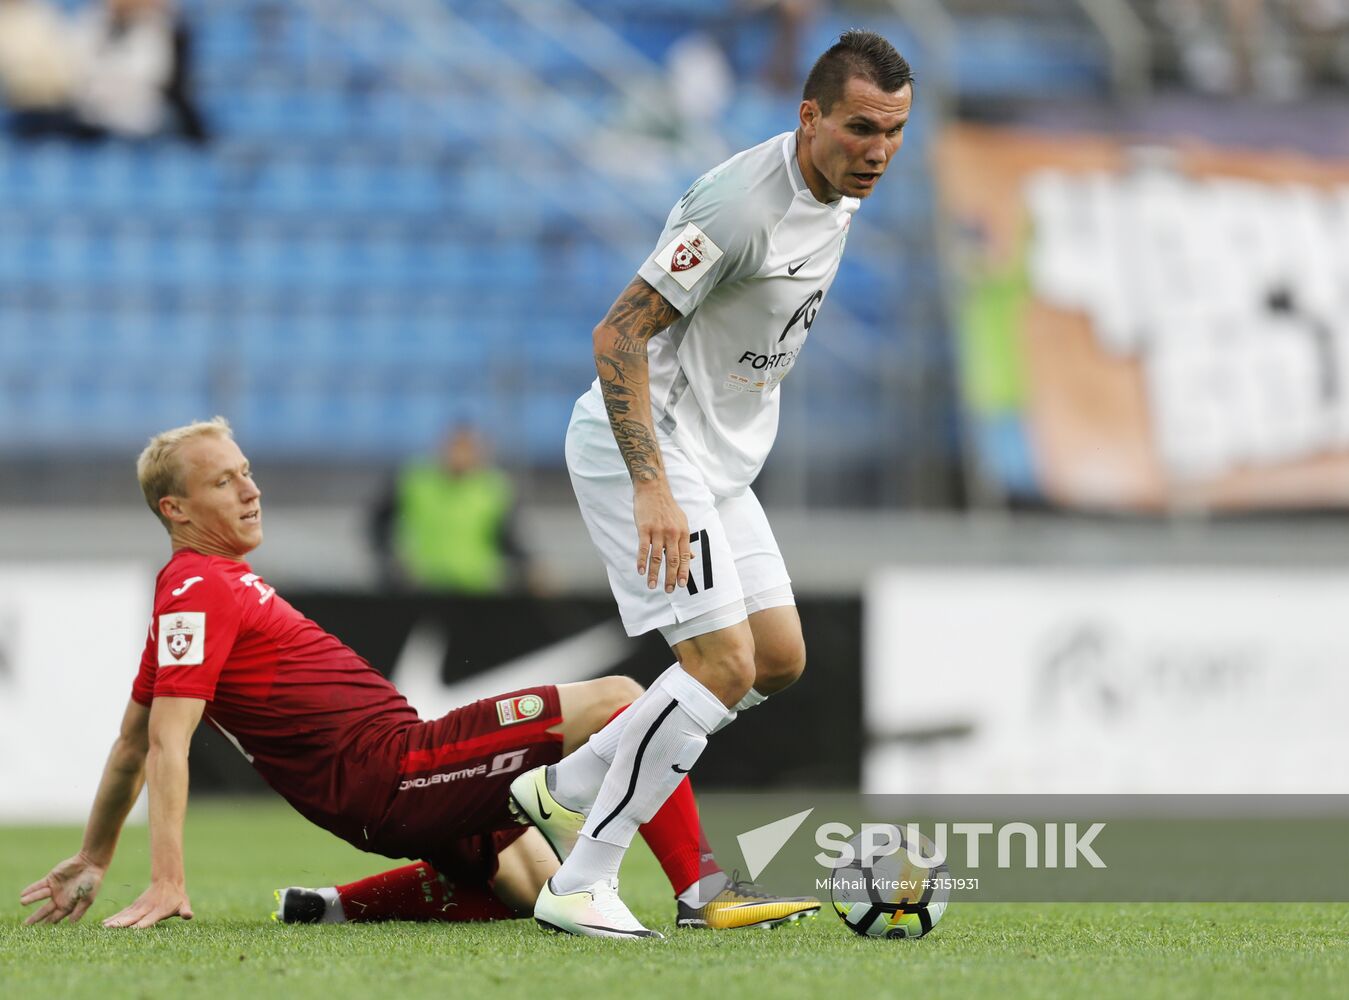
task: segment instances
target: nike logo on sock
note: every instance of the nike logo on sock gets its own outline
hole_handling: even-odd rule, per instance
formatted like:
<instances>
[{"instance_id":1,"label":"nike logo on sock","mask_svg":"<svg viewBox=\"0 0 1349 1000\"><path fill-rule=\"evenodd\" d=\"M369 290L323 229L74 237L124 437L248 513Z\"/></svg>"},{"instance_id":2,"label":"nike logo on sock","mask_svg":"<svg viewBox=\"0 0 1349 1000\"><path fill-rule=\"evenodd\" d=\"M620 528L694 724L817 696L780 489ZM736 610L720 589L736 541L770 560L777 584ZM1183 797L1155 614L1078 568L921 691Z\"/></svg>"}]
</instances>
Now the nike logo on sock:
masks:
<instances>
[{"instance_id":1,"label":"nike logo on sock","mask_svg":"<svg viewBox=\"0 0 1349 1000\"><path fill-rule=\"evenodd\" d=\"M541 818L545 820L549 819L552 814L545 809L541 799L541 794L536 788L536 798L538 802L538 807Z\"/></svg>"},{"instance_id":2,"label":"nike logo on sock","mask_svg":"<svg viewBox=\"0 0 1349 1000\"><path fill-rule=\"evenodd\" d=\"M691 769L685 769L680 767L676 764L672 764L671 769L677 773L685 774L689 773Z\"/></svg>"},{"instance_id":3,"label":"nike logo on sock","mask_svg":"<svg viewBox=\"0 0 1349 1000\"><path fill-rule=\"evenodd\" d=\"M808 257L794 266L790 265L787 268L787 273L792 276L793 276L812 258Z\"/></svg>"}]
</instances>

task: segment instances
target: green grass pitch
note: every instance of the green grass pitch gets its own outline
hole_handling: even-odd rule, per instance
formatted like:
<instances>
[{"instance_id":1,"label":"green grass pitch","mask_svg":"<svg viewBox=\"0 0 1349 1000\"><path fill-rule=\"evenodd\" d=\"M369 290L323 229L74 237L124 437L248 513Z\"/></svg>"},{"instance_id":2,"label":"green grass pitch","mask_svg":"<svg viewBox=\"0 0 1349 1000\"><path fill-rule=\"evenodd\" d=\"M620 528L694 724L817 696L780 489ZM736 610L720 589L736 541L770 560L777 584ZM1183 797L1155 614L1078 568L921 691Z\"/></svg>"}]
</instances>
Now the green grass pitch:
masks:
<instances>
[{"instance_id":1,"label":"green grass pitch","mask_svg":"<svg viewBox=\"0 0 1349 1000\"><path fill-rule=\"evenodd\" d=\"M247 997L251 1000L356 997L396 1000L415 997L643 998L652 996L889 997L1194 997L1344 996L1349 977L1349 904L1151 904L955 905L932 935L917 942L857 939L828 911L808 923L775 931L673 932L674 910L667 883L645 848L634 849L623 874L624 894L640 917L670 935L665 941L610 943L542 934L529 920L492 924L402 924L286 927L269 920L273 888L289 884L330 884L370 874L395 863L356 851L308 824L277 801L198 801L191 808L187 834L188 886L197 919L171 922L146 932L106 931L98 922L141 892L148 874L146 830L130 827L96 904L79 926L25 928L18 891L78 847L79 832L72 828L0 827L0 881L8 900L0 926L0 994L8 998Z\"/></svg>"}]
</instances>

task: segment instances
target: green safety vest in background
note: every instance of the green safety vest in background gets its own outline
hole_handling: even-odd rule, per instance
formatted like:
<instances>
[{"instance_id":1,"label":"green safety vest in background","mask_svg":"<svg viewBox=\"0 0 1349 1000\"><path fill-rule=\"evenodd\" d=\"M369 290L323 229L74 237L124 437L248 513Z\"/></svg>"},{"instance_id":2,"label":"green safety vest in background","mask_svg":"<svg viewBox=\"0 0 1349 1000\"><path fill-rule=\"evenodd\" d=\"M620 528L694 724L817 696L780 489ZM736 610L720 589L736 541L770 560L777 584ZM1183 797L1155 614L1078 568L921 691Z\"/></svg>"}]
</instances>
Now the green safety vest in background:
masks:
<instances>
[{"instance_id":1,"label":"green safety vest in background","mask_svg":"<svg viewBox=\"0 0 1349 1000\"><path fill-rule=\"evenodd\" d=\"M499 590L505 581L505 560L502 550L501 530L514 498L507 478L497 470L483 469L454 477L433 463L421 463L410 467L399 475L396 517L397 551L404 566L417 583L431 587L478 593Z\"/></svg>"}]
</instances>

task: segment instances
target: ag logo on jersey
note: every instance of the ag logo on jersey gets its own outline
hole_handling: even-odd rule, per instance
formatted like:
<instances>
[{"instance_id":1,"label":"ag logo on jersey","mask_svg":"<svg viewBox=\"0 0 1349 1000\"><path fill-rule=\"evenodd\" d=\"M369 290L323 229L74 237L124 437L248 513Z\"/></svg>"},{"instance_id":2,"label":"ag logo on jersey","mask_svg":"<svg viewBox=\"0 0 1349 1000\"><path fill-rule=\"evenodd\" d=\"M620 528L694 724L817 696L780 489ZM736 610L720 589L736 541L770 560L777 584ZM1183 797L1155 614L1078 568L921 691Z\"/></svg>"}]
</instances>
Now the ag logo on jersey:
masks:
<instances>
[{"instance_id":1,"label":"ag logo on jersey","mask_svg":"<svg viewBox=\"0 0 1349 1000\"><path fill-rule=\"evenodd\" d=\"M530 694L512 698L498 700L496 704L499 721L502 726L525 721L537 717L541 713L544 707L544 700L538 696Z\"/></svg>"},{"instance_id":2,"label":"ag logo on jersey","mask_svg":"<svg viewBox=\"0 0 1349 1000\"><path fill-rule=\"evenodd\" d=\"M163 667L202 664L204 659L205 631L205 612L175 612L159 616L158 666Z\"/></svg>"},{"instance_id":3,"label":"ag logo on jersey","mask_svg":"<svg viewBox=\"0 0 1349 1000\"><path fill-rule=\"evenodd\" d=\"M693 286L724 254L695 224L689 223L674 240L659 252L658 263L668 273L686 290L691 290Z\"/></svg>"}]
</instances>

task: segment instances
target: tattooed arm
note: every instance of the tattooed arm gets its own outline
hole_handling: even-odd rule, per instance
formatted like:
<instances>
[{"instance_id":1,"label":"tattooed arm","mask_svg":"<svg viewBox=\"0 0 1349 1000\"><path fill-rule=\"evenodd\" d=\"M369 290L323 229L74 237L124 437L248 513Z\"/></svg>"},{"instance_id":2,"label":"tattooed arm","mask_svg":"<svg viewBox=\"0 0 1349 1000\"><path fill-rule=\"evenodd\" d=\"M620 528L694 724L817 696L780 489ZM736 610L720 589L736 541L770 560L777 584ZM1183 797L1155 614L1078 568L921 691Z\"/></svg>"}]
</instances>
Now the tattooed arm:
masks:
<instances>
[{"instance_id":1,"label":"tattooed arm","mask_svg":"<svg viewBox=\"0 0 1349 1000\"><path fill-rule=\"evenodd\" d=\"M678 319L681 314L642 278L636 276L617 299L594 332L594 355L606 409L619 448L635 486L664 479L663 466L652 423L649 390L647 342Z\"/></svg>"},{"instance_id":2,"label":"tattooed arm","mask_svg":"<svg viewBox=\"0 0 1349 1000\"><path fill-rule=\"evenodd\" d=\"M647 343L681 316L678 311L641 277L635 277L609 310L592 335L595 361L608 419L634 485L634 519L638 535L637 572L647 577L648 588L655 589L663 558L665 562L665 591L686 585L690 558L688 521L671 494L653 424L650 401Z\"/></svg>"}]
</instances>

